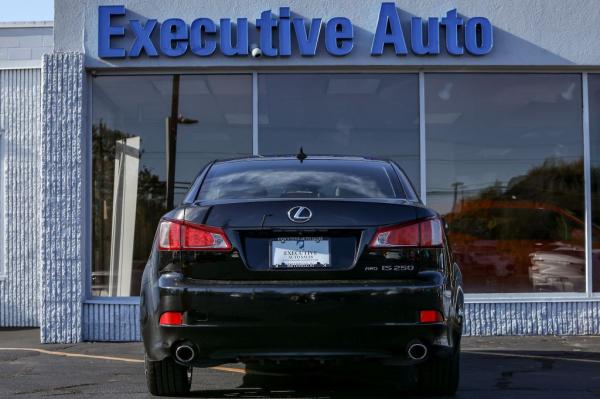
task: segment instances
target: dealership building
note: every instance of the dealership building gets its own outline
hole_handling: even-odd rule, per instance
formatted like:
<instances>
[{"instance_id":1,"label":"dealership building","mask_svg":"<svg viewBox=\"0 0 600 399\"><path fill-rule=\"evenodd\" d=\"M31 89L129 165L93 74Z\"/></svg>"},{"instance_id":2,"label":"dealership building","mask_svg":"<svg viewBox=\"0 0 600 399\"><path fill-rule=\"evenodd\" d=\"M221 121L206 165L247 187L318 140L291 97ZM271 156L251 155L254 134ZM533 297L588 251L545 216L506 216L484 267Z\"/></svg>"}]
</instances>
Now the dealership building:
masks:
<instances>
[{"instance_id":1,"label":"dealership building","mask_svg":"<svg viewBox=\"0 0 600 399\"><path fill-rule=\"evenodd\" d=\"M139 284L160 216L181 201L194 177L212 159L294 153L354 155L392 159L405 170L425 203L445 217L455 256L463 271L466 307L465 335L600 335L600 45L600 7L596 0L456 0L387 2L379 0L294 1L270 0L147 0L55 0L54 22L0 23L0 327L40 326L41 342L139 341Z\"/></svg>"}]
</instances>

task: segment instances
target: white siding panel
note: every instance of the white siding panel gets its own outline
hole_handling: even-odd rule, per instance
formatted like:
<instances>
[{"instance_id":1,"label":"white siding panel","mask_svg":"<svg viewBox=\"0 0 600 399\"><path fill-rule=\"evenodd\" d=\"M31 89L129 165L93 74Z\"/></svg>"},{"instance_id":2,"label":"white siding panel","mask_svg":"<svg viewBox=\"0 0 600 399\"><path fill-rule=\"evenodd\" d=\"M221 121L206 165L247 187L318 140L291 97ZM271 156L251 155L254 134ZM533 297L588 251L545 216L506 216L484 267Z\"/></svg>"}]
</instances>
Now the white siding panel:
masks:
<instances>
[{"instance_id":1,"label":"white siding panel","mask_svg":"<svg viewBox=\"0 0 600 399\"><path fill-rule=\"evenodd\" d=\"M39 239L40 221L39 217L40 187L39 169L41 128L41 75L39 69L0 70L0 126L3 130L4 158L4 188L1 199L4 223L4 234L0 239L0 243L3 247L3 268L6 272L6 278L0 282L0 327L28 327L39 326Z\"/></svg>"}]
</instances>

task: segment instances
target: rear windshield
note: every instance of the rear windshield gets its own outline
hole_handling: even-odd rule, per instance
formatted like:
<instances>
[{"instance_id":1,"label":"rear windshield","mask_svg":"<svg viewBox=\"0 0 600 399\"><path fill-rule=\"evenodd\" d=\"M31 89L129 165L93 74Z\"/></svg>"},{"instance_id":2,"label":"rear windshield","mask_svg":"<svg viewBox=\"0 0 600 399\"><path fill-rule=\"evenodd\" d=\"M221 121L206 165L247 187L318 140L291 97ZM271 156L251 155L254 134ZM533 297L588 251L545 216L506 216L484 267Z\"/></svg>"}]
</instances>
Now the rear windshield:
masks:
<instances>
[{"instance_id":1,"label":"rear windshield","mask_svg":"<svg viewBox=\"0 0 600 399\"><path fill-rule=\"evenodd\" d=\"M240 199L311 198L334 199L371 198L404 198L404 194L394 170L388 163L377 161L321 160L306 160L301 163L297 160L255 160L251 161L237 161L214 164L206 176L199 193L198 200Z\"/></svg>"}]
</instances>

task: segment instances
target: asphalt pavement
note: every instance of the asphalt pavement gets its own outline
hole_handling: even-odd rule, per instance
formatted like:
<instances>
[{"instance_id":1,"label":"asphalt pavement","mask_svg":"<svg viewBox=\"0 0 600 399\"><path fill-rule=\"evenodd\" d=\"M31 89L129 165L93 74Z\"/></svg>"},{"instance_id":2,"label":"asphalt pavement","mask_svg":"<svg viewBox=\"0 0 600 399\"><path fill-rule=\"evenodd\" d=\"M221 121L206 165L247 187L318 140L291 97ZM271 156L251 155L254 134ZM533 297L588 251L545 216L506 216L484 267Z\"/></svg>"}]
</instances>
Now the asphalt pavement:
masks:
<instances>
[{"instance_id":1,"label":"asphalt pavement","mask_svg":"<svg viewBox=\"0 0 600 399\"><path fill-rule=\"evenodd\" d=\"M463 344L460 387L456 398L529 398L560 399L600 398L600 337L464 337ZM142 359L143 351L140 343L84 343L73 345L39 345L39 329L0 329L0 398L43 398L52 397L95 398L150 398L146 389ZM400 398L420 397L412 386L410 372L405 370L393 370L359 366L345 369L325 370L315 369L285 373L260 370L247 370L243 364L229 364L222 367L207 369L195 369L191 397L204 398Z\"/></svg>"}]
</instances>

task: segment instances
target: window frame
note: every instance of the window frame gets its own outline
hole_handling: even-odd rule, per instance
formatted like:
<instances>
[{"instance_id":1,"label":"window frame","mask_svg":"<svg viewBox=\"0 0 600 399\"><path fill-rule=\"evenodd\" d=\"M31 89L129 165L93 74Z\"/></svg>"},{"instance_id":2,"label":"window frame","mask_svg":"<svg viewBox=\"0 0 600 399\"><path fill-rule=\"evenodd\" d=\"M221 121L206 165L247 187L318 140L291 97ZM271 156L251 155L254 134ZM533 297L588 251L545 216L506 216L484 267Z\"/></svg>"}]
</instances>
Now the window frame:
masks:
<instances>
[{"instance_id":1,"label":"window frame","mask_svg":"<svg viewBox=\"0 0 600 399\"><path fill-rule=\"evenodd\" d=\"M418 74L419 87L420 181L412 183L420 187L419 198L427 206L426 189L427 160L426 156L425 95L425 87L429 73L529 74L575 74L581 76L582 88L583 153L584 165L585 253L586 263L586 291L581 293L546 293L542 292L522 293L465 293L465 303L519 303L600 301L600 292L592 293L591 286L592 279L591 248L591 179L588 82L588 73L600 74L600 68L596 69L548 67L526 68L476 67L459 69L450 67L436 67L424 69L419 67L395 68L362 67L358 66L345 68L325 67L306 68L302 69L275 67L271 69L225 68L201 72L188 68L177 70L155 70L148 68L131 71L113 69L97 70L87 74L87 113L91 116L93 98L91 81L93 76L124 76L185 74L198 75L252 74L252 116L253 154L259 156L258 139L258 74L284 74L295 73L299 74L340 73L370 74L375 73L406 74ZM92 237L91 232L92 210L91 182L92 164L91 141L92 119L87 117L84 142L87 161L85 210L85 258L87 266L84 273L85 303L98 303L131 304L139 303L139 297L99 297L91 295L91 281Z\"/></svg>"}]
</instances>

